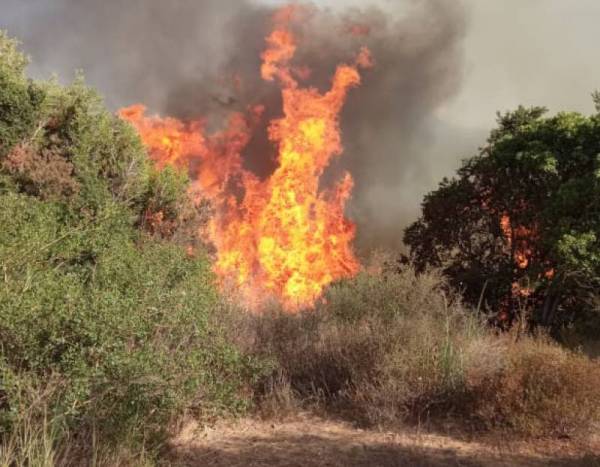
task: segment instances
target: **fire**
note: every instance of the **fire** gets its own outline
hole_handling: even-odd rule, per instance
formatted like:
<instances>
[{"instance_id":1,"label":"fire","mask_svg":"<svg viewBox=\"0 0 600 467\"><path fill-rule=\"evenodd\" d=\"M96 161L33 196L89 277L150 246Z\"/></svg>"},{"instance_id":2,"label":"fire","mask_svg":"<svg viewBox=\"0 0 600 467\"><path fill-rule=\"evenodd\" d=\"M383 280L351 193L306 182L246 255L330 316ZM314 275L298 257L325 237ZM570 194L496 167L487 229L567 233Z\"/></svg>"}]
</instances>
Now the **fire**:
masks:
<instances>
[{"instance_id":1,"label":"fire","mask_svg":"<svg viewBox=\"0 0 600 467\"><path fill-rule=\"evenodd\" d=\"M145 145L154 149L150 154L159 168L169 165L183 166L187 164L190 156L201 152L205 146L205 140L203 134L203 124L199 122L193 122L187 125L173 118L144 118L146 109L144 105L138 104L127 108L120 110L119 115L126 120L134 123Z\"/></svg>"},{"instance_id":2,"label":"fire","mask_svg":"<svg viewBox=\"0 0 600 467\"><path fill-rule=\"evenodd\" d=\"M230 116L226 130L208 136L202 121L182 122L176 119L145 116L145 107L137 105L121 110L120 116L134 125L158 167L172 165L188 169L202 196L211 200L216 213L209 226L208 234L217 251L215 271L223 284L232 283L254 307L268 297L276 297L289 311L312 305L331 281L358 273L359 265L351 247L356 228L344 215L344 209L353 187L352 176L347 172L335 186L324 190L319 185L322 174L332 159L342 153L339 123L339 115L349 90L361 83L359 69L373 66L368 49L361 49L353 63L339 65L333 77L331 88L323 94L313 87L302 87L297 80L310 76L305 68L294 68L290 65L297 48L297 39L290 28L300 11L300 6L282 8L273 18L274 29L266 39L267 48L262 55L261 76L265 81L280 83L283 101L283 117L270 122L268 129L269 138L278 149L277 167L270 177L262 181L243 167L241 154L262 114L262 106L253 107L245 114L235 113Z\"/></svg>"},{"instance_id":3,"label":"fire","mask_svg":"<svg viewBox=\"0 0 600 467\"><path fill-rule=\"evenodd\" d=\"M346 27L345 31L355 37L368 36L371 34L371 27L367 25L356 23L352 24L351 24Z\"/></svg>"},{"instance_id":4,"label":"fire","mask_svg":"<svg viewBox=\"0 0 600 467\"><path fill-rule=\"evenodd\" d=\"M533 252L530 245L531 240L533 240L535 236L535 231L523 226L512 227L510 216L508 214L504 214L501 218L500 225L504 236L511 250L514 242L513 258L516 265L520 269L526 269L529 265Z\"/></svg>"},{"instance_id":5,"label":"fire","mask_svg":"<svg viewBox=\"0 0 600 467\"><path fill-rule=\"evenodd\" d=\"M503 235L512 254L512 258L517 269L524 270L528 268L533 252L529 244L535 235L533 231L524 226L513 227L510 216L505 212L500 219L500 225ZM530 287L524 287L517 281L512 283L511 292L512 298L516 300L525 299L532 295L533 291Z\"/></svg>"},{"instance_id":6,"label":"fire","mask_svg":"<svg viewBox=\"0 0 600 467\"><path fill-rule=\"evenodd\" d=\"M539 239L537 231L537 225L534 223L532 227L528 227L521 225L513 226L513 223L508 213L504 213L500 219L500 227L508 248L511 252L513 262L515 267L515 271L519 271L523 272L533 265L534 260L540 261L539 256L535 252L533 246ZM535 298L535 287L532 287L530 282L522 283L517 280L512 283L511 290L511 297L515 303L522 303L531 298ZM543 271L537 275L537 281L544 279L550 281L555 277L555 270L549 262L542 262ZM504 308L509 308L509 302L508 297L504 304ZM521 278L529 279L527 274Z\"/></svg>"}]
</instances>

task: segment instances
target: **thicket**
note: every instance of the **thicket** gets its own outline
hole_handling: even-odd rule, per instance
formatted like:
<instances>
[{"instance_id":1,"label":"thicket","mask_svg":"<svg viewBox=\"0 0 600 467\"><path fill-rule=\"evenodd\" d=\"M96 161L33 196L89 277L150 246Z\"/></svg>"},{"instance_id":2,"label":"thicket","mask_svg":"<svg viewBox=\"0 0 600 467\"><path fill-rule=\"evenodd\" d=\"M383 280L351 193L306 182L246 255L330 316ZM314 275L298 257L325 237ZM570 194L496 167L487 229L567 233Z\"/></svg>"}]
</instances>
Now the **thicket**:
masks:
<instances>
[{"instance_id":1,"label":"thicket","mask_svg":"<svg viewBox=\"0 0 600 467\"><path fill-rule=\"evenodd\" d=\"M120 445L129 445L133 450L160 447L170 425L185 411L201 416L243 411L249 402L239 392L254 372L253 364L229 342L214 316L217 300L208 258L199 250L191 255L171 237L193 208L186 206L186 177L171 170L155 172L134 130L106 110L99 97L79 79L65 88L54 82L35 82L25 78L26 61L13 40L0 33L0 441L0 465L51 465L71 462L79 466L94 462Z\"/></svg>"}]
</instances>

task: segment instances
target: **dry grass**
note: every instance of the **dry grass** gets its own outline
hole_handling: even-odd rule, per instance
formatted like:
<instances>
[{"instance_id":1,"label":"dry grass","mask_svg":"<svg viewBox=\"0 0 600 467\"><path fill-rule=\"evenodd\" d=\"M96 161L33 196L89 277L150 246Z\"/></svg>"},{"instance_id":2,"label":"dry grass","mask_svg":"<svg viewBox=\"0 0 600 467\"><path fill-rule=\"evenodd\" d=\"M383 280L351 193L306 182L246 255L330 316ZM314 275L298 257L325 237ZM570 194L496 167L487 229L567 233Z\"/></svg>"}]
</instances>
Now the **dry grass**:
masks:
<instances>
[{"instance_id":1,"label":"dry grass","mask_svg":"<svg viewBox=\"0 0 600 467\"><path fill-rule=\"evenodd\" d=\"M243 344L248 350L273 361L275 370L258 391L270 407L278 401L317 405L347 414L363 423L376 424L429 416L429 412L446 409L447 394L460 388L465 377L464 366L468 344L472 339L483 334L483 328L473 315L465 311L458 297L449 297L444 291L445 283L434 273L417 277L411 270L402 273L378 275L365 274L331 287L323 303L316 308L293 316L274 309L256 317L246 317L244 324L237 323L236 329L245 328Z\"/></svg>"},{"instance_id":2,"label":"dry grass","mask_svg":"<svg viewBox=\"0 0 600 467\"><path fill-rule=\"evenodd\" d=\"M427 467L465 466L474 467L590 467L600 465L600 446L552 440L507 441L502 435L474 440L457 438L444 434L425 433L414 429L397 430L393 432L377 430L363 430L338 420L324 419L304 412L282 421L247 419L232 421L220 421L211 427L203 427L193 422L186 424L178 435L172 441L169 459L172 466L253 467L295 466L310 467L398 467L402 466Z\"/></svg>"},{"instance_id":3,"label":"dry grass","mask_svg":"<svg viewBox=\"0 0 600 467\"><path fill-rule=\"evenodd\" d=\"M52 417L49 402L60 389L62 382L56 378L51 378L43 384L29 380L18 380L13 383L13 390L19 392L20 405L11 408L12 416L12 430L2 435L0 446L0 467L8 467L26 465L33 465L43 467L50 467L57 464L60 456L57 440L61 437L61 430L60 421Z\"/></svg>"},{"instance_id":4,"label":"dry grass","mask_svg":"<svg viewBox=\"0 0 600 467\"><path fill-rule=\"evenodd\" d=\"M65 382L59 377L51 377L43 383L34 379L22 378L13 382L13 390L19 391L19 405L12 407L13 419L11 420L12 430L0 434L0 467L34 466L39 467L80 467L84 466L97 467L141 467L154 465L155 453L148 453L135 440L123 439L117 444L103 440L99 431L93 429L88 433L75 433L67 427L63 417L56 415L52 409L57 394L63 389Z\"/></svg>"},{"instance_id":5,"label":"dry grass","mask_svg":"<svg viewBox=\"0 0 600 467\"><path fill-rule=\"evenodd\" d=\"M505 338L497 345L493 363L482 363L491 359L483 353L485 347L472 355L469 368L466 388L470 397L470 408L475 415L490 428L500 427L515 432L535 436L572 437L588 433L600 419L600 362L592 360L581 354L567 350L542 337L522 339L518 342Z\"/></svg>"},{"instance_id":6,"label":"dry grass","mask_svg":"<svg viewBox=\"0 0 600 467\"><path fill-rule=\"evenodd\" d=\"M564 349L547 339L510 335L496 336L462 304L458 296L449 292L442 278L436 272L417 276L408 268L399 273L366 273L331 287L322 303L312 310L293 315L272 309L259 316L235 316L235 329L241 346L248 352L271 361L273 366L271 377L261 380L256 392L264 416L281 416L308 407L342 416L365 425L387 426L410 423L433 426L449 425L468 430L500 430L522 435L571 437L584 433L600 420L600 368L598 363L580 354Z\"/></svg>"}]
</instances>

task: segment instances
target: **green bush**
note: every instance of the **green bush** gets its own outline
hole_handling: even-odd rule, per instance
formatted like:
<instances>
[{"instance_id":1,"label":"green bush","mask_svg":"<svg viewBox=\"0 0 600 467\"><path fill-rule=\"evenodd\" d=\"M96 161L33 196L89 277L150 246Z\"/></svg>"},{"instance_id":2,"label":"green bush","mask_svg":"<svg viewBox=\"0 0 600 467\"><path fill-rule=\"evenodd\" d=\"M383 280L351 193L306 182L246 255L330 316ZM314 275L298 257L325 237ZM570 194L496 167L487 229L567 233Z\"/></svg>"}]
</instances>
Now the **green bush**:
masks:
<instances>
[{"instance_id":1,"label":"green bush","mask_svg":"<svg viewBox=\"0 0 600 467\"><path fill-rule=\"evenodd\" d=\"M186 175L173 167L168 167L164 169L151 171L147 189L141 202L145 210L140 225L144 230L163 238L172 238L175 233L185 222L189 210L193 210L193 204L187 193L189 183Z\"/></svg>"},{"instance_id":2,"label":"green bush","mask_svg":"<svg viewBox=\"0 0 600 467\"><path fill-rule=\"evenodd\" d=\"M0 293L0 333L2 344L2 390L5 398L4 431L10 430L12 420L23 408L11 382L28 378L39 381L54 377L62 382L51 403L52 417L62 417L65 428L84 433L94 428L115 441L125 433L136 433L141 437L163 433L170 420L184 409L210 412L243 410L246 403L238 395L249 364L226 340L212 318L216 299L208 262L204 257L191 258L179 247L155 240L145 240L132 229L127 211L116 205L99 213L97 217L70 224L63 224L64 208L21 195L0 196L0 220L4 228L0 234L0 261L3 277Z\"/></svg>"},{"instance_id":3,"label":"green bush","mask_svg":"<svg viewBox=\"0 0 600 467\"><path fill-rule=\"evenodd\" d=\"M27 59L19 52L16 42L0 31L0 187L10 186L18 191L40 196L40 189L49 182L72 180L76 190L70 190L71 205L79 209L92 210L99 209L105 204L116 200L131 208L139 215L143 210L143 200L148 197L151 164L136 132L131 126L108 111L97 93L86 85L80 75L70 86L63 87L55 82L33 82L25 77Z\"/></svg>"},{"instance_id":4,"label":"green bush","mask_svg":"<svg viewBox=\"0 0 600 467\"><path fill-rule=\"evenodd\" d=\"M42 105L44 120L43 130L38 136L36 143L40 148L49 147L61 151L63 155L73 166L73 175L82 187L75 205L89 209L94 209L111 200L118 200L123 204L134 208L146 194L151 166L137 134L131 126L106 110L101 99L96 92L85 85L82 77L78 77L69 87L61 87L54 83L45 83L46 98Z\"/></svg>"},{"instance_id":5,"label":"green bush","mask_svg":"<svg viewBox=\"0 0 600 467\"><path fill-rule=\"evenodd\" d=\"M0 450L0 462L32 465L49 455L57 463L87 464L101 442L109 452L121 445L158 447L173 422L186 411L202 417L242 411L250 404L242 389L259 369L230 343L216 317L217 299L208 258L198 249L192 257L181 246L139 228L148 212L162 212L171 221L185 215L187 180L175 171L155 172L134 129L105 109L100 98L79 79L65 88L54 82L33 83L24 77L26 59L18 52L15 42L0 33L0 255L0 443L13 448Z\"/></svg>"}]
</instances>

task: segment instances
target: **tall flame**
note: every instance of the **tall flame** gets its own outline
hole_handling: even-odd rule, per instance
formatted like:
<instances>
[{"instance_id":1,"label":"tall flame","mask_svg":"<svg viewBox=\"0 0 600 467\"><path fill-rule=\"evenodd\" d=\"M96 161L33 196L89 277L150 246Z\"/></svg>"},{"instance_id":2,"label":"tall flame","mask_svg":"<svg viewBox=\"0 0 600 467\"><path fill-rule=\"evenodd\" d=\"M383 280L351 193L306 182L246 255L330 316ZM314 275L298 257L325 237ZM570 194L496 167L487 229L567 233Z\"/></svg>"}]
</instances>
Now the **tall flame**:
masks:
<instances>
[{"instance_id":1,"label":"tall flame","mask_svg":"<svg viewBox=\"0 0 600 467\"><path fill-rule=\"evenodd\" d=\"M209 226L209 235L217 250L215 269L222 282L232 281L250 303L256 305L266 298L275 296L289 311L311 305L332 281L355 274L360 267L352 249L355 227L344 215L344 208L353 187L352 177L347 172L335 186L327 190L319 189L320 178L333 157L342 153L339 123L339 115L349 89L360 84L361 78L358 70L373 65L368 49L362 49L352 65L338 65L329 90L323 94L313 87L300 87L298 79L307 76L306 70L291 68L290 63L296 52L297 42L290 25L299 13L299 7L291 6L280 9L273 18L274 29L266 39L267 47L262 56L261 74L264 80L278 82L282 91L284 117L270 122L268 136L278 149L277 167L270 177L262 181L242 166L241 152L248 142L254 125L261 118L262 106L253 107L246 115L235 113L230 116L227 128L219 133L207 135L202 121L184 122L171 118L147 117L143 106L135 105L120 111L120 116L135 125L157 166L173 165L188 168L202 195L212 201L216 213Z\"/></svg>"}]
</instances>

